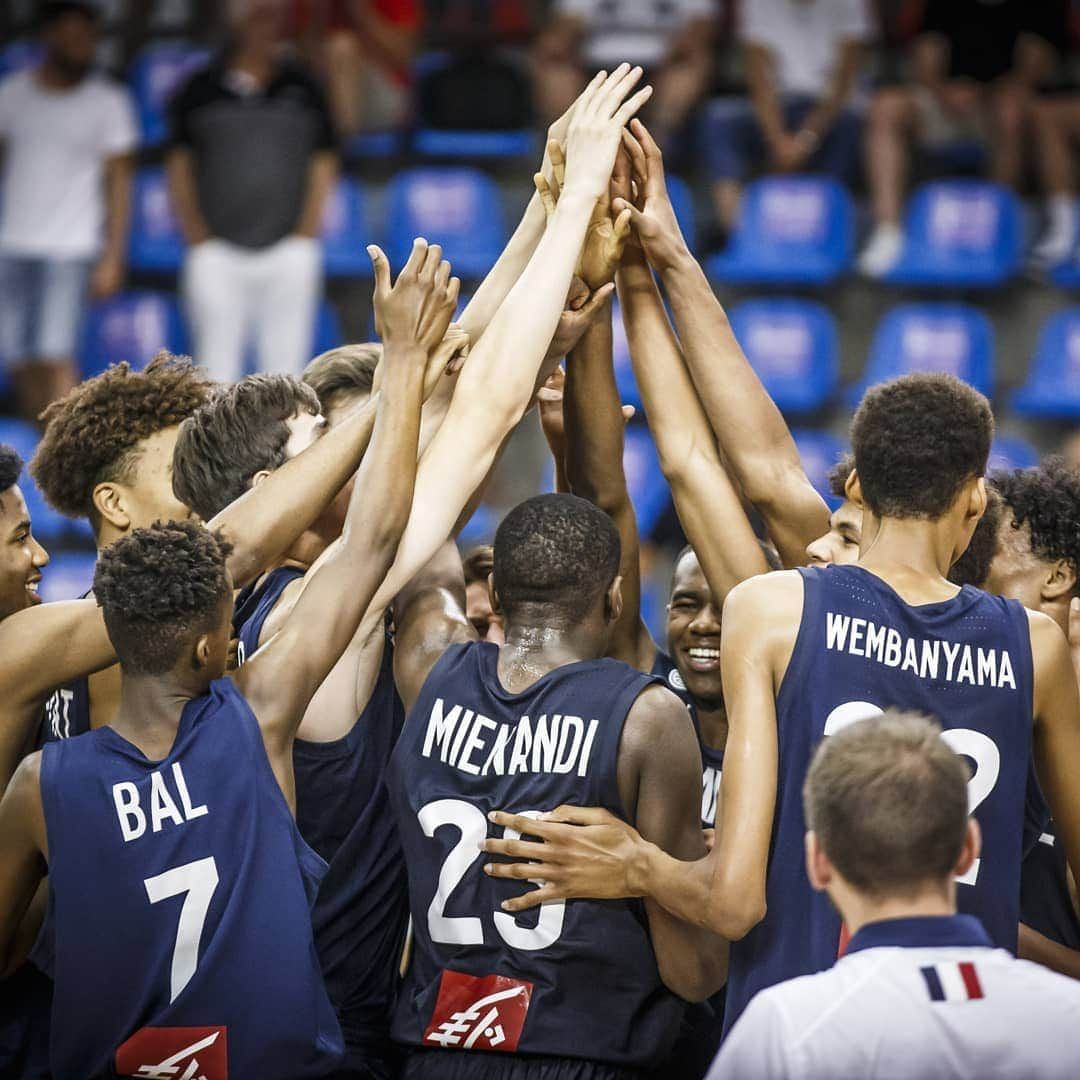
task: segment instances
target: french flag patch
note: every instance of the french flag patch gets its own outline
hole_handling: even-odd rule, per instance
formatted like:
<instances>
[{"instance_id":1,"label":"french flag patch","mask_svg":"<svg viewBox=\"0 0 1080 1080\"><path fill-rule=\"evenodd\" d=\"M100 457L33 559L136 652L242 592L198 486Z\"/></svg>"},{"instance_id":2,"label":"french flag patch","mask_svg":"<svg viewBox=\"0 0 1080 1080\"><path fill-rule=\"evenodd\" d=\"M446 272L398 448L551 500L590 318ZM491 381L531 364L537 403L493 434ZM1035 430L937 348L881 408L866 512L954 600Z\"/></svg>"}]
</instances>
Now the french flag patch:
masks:
<instances>
[{"instance_id":1,"label":"french flag patch","mask_svg":"<svg viewBox=\"0 0 1080 1080\"><path fill-rule=\"evenodd\" d=\"M948 962L920 968L931 999L938 1002L946 1001L950 1002L981 999L984 995L974 964L970 962Z\"/></svg>"}]
</instances>

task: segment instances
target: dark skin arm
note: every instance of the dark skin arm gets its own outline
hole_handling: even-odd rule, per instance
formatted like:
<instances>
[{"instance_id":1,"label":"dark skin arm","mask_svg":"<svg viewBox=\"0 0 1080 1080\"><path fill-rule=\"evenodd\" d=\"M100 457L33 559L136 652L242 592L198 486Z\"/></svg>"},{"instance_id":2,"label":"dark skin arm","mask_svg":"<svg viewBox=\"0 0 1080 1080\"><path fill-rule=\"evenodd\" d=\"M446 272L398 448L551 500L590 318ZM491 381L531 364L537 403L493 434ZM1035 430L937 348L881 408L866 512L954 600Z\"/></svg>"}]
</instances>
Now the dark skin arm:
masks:
<instances>
[{"instance_id":1,"label":"dark skin arm","mask_svg":"<svg viewBox=\"0 0 1080 1080\"><path fill-rule=\"evenodd\" d=\"M170 198L183 238L188 245L195 245L211 238L211 233L200 208L195 185L191 151L183 147L177 147L170 151L166 159L166 172Z\"/></svg>"},{"instance_id":2,"label":"dark skin arm","mask_svg":"<svg viewBox=\"0 0 1080 1080\"><path fill-rule=\"evenodd\" d=\"M536 862L488 865L493 876L521 879L542 878L546 884L506 903L509 910L522 910L548 900L587 896L595 898L648 897L678 918L737 941L764 916L766 871L776 796L778 749L774 698L790 659L802 614L802 581L796 573L774 573L746 581L731 592L725 604L721 660L729 725L715 843L707 858L685 863L643 839L636 830L602 810L560 807L545 820L527 823L527 830L544 842L487 839L483 850ZM517 828L523 821L498 811L491 818L497 824Z\"/></svg>"},{"instance_id":3,"label":"dark skin arm","mask_svg":"<svg viewBox=\"0 0 1080 1080\"><path fill-rule=\"evenodd\" d=\"M636 182L645 199L641 207L631 207L634 230L653 269L660 273L672 304L687 366L710 424L735 481L762 516L786 566L805 564L807 544L828 531L829 510L807 477L785 421L747 361L701 267L692 256L680 230L665 185L661 152L641 122L634 120L631 129L635 138L625 140L633 161ZM631 204L619 199L614 203L618 210Z\"/></svg>"},{"instance_id":4,"label":"dark skin arm","mask_svg":"<svg viewBox=\"0 0 1080 1080\"><path fill-rule=\"evenodd\" d=\"M1020 924L1017 955L1021 958L1040 964L1060 973L1075 979L1080 979L1080 950L1071 949L1049 938L1024 924Z\"/></svg>"},{"instance_id":5,"label":"dark skin arm","mask_svg":"<svg viewBox=\"0 0 1080 1080\"><path fill-rule=\"evenodd\" d=\"M235 674L259 722L272 766L291 806L295 805L291 756L293 740L309 701L354 637L363 616L391 564L410 513L415 475L423 375L429 353L441 342L456 306L459 283L449 277L449 264L441 261L441 249L417 240L408 263L391 289L388 263L380 251L375 258L377 320L383 341L386 371L372 443L358 473L341 541L312 574L283 629Z\"/></svg>"}]
</instances>

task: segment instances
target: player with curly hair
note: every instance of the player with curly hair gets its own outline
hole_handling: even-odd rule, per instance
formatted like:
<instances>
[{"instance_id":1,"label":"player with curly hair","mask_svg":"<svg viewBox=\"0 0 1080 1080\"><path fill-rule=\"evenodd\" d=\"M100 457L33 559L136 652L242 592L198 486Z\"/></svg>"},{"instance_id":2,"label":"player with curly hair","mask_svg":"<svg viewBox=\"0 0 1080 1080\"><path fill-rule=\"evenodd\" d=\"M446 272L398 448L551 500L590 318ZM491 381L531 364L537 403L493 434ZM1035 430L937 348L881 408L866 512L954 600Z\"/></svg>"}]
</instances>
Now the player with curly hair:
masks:
<instances>
[{"instance_id":1,"label":"player with curly hair","mask_svg":"<svg viewBox=\"0 0 1080 1080\"><path fill-rule=\"evenodd\" d=\"M55 1075L141 1075L182 1059L209 1073L297 1080L330 1072L342 1052L341 1035L314 952L309 902L327 868L296 830L292 744L306 706L349 642L393 559L410 513L415 479L422 385L429 354L441 339L454 310L459 285L435 249L420 241L392 289L381 252L375 278L387 366L369 449L357 476L341 541L312 572L307 588L275 639L225 679L234 591L228 539L192 521L175 521L134 530L101 553L93 587L123 674L119 707L110 724L78 738L54 742L24 760L0 804L0 976L17 962L16 931L42 876L48 871L55 937L52 1068ZM179 915L175 939L162 929ZM183 906L155 904L183 895ZM252 987L258 987L258 1009L250 1008Z\"/></svg>"}]
</instances>

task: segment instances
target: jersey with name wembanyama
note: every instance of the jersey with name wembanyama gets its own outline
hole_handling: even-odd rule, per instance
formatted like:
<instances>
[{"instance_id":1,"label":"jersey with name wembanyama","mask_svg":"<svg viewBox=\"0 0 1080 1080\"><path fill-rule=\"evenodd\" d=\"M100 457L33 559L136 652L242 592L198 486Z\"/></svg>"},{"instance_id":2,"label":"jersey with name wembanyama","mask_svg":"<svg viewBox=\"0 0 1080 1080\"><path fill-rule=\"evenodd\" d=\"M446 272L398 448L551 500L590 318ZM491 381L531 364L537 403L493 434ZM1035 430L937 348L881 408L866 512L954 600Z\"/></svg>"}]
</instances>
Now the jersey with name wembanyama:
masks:
<instances>
[{"instance_id":1,"label":"jersey with name wembanyama","mask_svg":"<svg viewBox=\"0 0 1080 1080\"><path fill-rule=\"evenodd\" d=\"M341 1058L341 1034L322 981L312 939L310 905L326 864L303 842L269 763L256 718L233 682L221 679L184 708L173 747L164 761L152 762L109 726L45 746L41 762L41 790L48 836L54 992L51 1056L56 1080L119 1075L186 1075L222 1080L259 1076L292 1080L323 1075Z\"/></svg>"},{"instance_id":2,"label":"jersey with name wembanyama","mask_svg":"<svg viewBox=\"0 0 1080 1080\"><path fill-rule=\"evenodd\" d=\"M392 1033L397 1041L427 1048L506 1051L599 1061L621 1066L646 1067L662 1059L677 1034L683 1005L661 982L640 902L575 900L548 904L516 916L499 910L501 902L522 892L522 883L488 878L478 844L496 832L487 822L488 811L545 812L563 803L603 807L623 817L616 775L619 744L626 716L639 695L657 680L614 660L579 661L550 671L522 693L507 692L498 678L498 647L480 642L450 647L433 668L409 714L391 763L389 786L408 868L415 948L399 999Z\"/></svg>"},{"instance_id":3,"label":"jersey with name wembanyama","mask_svg":"<svg viewBox=\"0 0 1080 1080\"><path fill-rule=\"evenodd\" d=\"M841 922L824 894L812 890L805 872L802 788L810 759L820 739L893 706L937 717L951 748L967 758L972 769L968 800L982 831L982 855L958 885L958 908L981 919L994 945L1016 952L1025 798L1031 750L1033 677L1028 618L1022 605L967 587L947 602L909 606L882 580L857 565L800 568L804 589L803 612L797 639L776 703L779 749L777 789L767 880L767 912L763 920L731 948L725 1028L729 1028L755 993L766 986L829 967L837 957Z\"/></svg>"}]
</instances>

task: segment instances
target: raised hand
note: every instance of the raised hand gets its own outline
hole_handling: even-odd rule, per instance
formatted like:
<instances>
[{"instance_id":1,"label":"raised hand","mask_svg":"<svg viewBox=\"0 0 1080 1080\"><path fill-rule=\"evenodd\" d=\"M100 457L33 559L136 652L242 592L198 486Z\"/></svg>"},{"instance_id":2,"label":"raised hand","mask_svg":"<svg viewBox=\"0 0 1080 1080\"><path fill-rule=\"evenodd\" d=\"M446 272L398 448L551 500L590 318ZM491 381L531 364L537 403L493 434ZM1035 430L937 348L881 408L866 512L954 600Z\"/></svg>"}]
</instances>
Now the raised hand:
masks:
<instances>
[{"instance_id":1,"label":"raised hand","mask_svg":"<svg viewBox=\"0 0 1080 1080\"><path fill-rule=\"evenodd\" d=\"M555 333L546 355L545 365L550 362L560 360L574 348L587 329L605 308L605 304L613 292L613 286L609 283L592 292L585 301L575 308L573 300L562 313Z\"/></svg>"},{"instance_id":2,"label":"raised hand","mask_svg":"<svg viewBox=\"0 0 1080 1080\"><path fill-rule=\"evenodd\" d=\"M689 250L674 212L666 186L662 153L646 128L639 120L633 119L629 132L623 132L622 142L630 162L637 197L629 198L625 193L626 180L621 175L618 180L622 193L612 201L617 214L629 210L634 233L654 269L661 271L673 265L688 254Z\"/></svg>"},{"instance_id":3,"label":"raised hand","mask_svg":"<svg viewBox=\"0 0 1080 1080\"><path fill-rule=\"evenodd\" d=\"M459 373L467 358L470 346L469 334L456 324L452 323L441 341L429 355L428 363L425 373L423 392L423 400L427 401L435 391L443 377Z\"/></svg>"},{"instance_id":4,"label":"raised hand","mask_svg":"<svg viewBox=\"0 0 1080 1080\"><path fill-rule=\"evenodd\" d=\"M442 259L441 245L428 245L425 239L416 238L409 259L392 286L389 261L381 249L374 244L368 247L374 270L374 306L376 330L385 348L415 346L429 353L443 341L456 308L460 286L459 278L451 277L449 263Z\"/></svg>"},{"instance_id":5,"label":"raised hand","mask_svg":"<svg viewBox=\"0 0 1080 1080\"><path fill-rule=\"evenodd\" d=\"M607 190L618 147L622 129L651 96L653 90L649 85L631 95L642 74L642 68L621 64L610 76L601 71L592 81L577 101L567 132L565 147L566 169L564 189L593 200L599 199Z\"/></svg>"}]
</instances>

